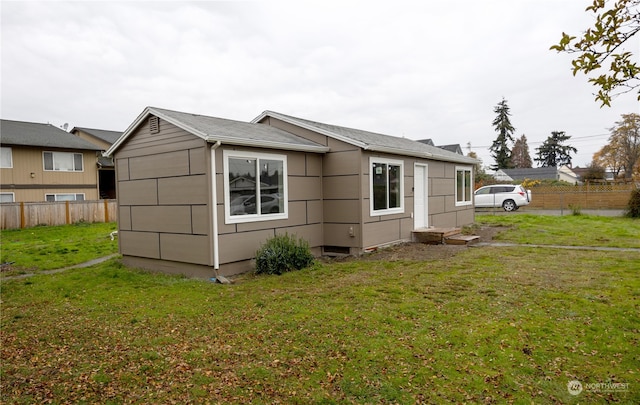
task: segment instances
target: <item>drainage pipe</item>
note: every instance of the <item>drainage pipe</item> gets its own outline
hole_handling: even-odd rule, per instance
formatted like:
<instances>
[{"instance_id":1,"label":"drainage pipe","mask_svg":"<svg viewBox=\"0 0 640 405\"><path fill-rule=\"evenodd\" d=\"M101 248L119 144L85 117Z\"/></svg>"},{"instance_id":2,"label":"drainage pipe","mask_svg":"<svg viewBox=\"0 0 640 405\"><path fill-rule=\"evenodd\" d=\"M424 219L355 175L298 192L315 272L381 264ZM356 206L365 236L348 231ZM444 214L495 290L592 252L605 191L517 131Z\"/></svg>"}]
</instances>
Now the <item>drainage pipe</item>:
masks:
<instances>
[{"instance_id":1,"label":"drainage pipe","mask_svg":"<svg viewBox=\"0 0 640 405\"><path fill-rule=\"evenodd\" d=\"M212 207L211 206L212 228L213 250L213 262L214 270L217 276L217 270L219 270L219 242L218 227L217 204L216 166L215 153L216 149L221 145L221 141L217 141L211 146L210 151L211 155L210 160L211 166L210 170L211 174L211 191L212 197L211 201Z\"/></svg>"}]
</instances>

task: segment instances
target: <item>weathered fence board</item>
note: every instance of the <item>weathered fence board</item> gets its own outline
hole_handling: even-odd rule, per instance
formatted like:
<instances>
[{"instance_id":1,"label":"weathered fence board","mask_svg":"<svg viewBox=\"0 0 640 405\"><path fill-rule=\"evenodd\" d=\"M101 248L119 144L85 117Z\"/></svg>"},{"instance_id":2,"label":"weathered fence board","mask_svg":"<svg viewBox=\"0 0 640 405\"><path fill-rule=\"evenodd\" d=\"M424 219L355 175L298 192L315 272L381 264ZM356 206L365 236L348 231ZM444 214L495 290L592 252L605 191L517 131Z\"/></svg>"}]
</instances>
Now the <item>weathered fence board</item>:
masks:
<instances>
[{"instance_id":1,"label":"weathered fence board","mask_svg":"<svg viewBox=\"0 0 640 405\"><path fill-rule=\"evenodd\" d=\"M69 224L80 222L112 222L117 221L117 205L116 200L95 200L91 201L40 202L18 203L4 203L0 204L0 229L12 229L27 228L42 225L51 226Z\"/></svg>"},{"instance_id":2,"label":"weathered fence board","mask_svg":"<svg viewBox=\"0 0 640 405\"><path fill-rule=\"evenodd\" d=\"M532 201L528 208L541 209L563 209L567 208L588 209L625 209L629 201L631 195L631 191L636 187L632 184L609 184L607 185L560 186L537 186L531 188L532 194Z\"/></svg>"}]
</instances>

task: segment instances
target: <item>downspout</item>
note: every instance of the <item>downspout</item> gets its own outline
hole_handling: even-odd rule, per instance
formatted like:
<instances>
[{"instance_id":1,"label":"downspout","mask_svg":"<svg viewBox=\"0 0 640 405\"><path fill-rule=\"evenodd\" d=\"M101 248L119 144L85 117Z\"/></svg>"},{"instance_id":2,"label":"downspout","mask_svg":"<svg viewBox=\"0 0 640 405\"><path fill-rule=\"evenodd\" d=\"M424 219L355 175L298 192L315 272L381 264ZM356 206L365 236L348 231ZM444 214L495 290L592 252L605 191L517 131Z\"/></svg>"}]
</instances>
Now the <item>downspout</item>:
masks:
<instances>
[{"instance_id":1,"label":"downspout","mask_svg":"<svg viewBox=\"0 0 640 405\"><path fill-rule=\"evenodd\" d=\"M213 233L212 237L213 241L213 265L216 276L219 269L219 251L218 246L219 242L217 208L217 194L216 175L215 152L217 148L221 145L221 141L216 141L210 148L211 157L210 159L211 167L212 205L211 209L212 227Z\"/></svg>"}]
</instances>

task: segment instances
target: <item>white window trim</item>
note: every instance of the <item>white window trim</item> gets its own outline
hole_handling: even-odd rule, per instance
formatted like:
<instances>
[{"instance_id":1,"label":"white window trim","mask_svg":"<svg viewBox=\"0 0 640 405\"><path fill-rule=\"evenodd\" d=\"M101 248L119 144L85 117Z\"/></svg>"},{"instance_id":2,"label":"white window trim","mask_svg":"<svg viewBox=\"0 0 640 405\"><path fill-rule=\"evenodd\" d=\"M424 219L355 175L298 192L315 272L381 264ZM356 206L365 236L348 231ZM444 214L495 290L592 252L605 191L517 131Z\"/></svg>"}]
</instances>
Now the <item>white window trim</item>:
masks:
<instances>
[{"instance_id":1,"label":"white window trim","mask_svg":"<svg viewBox=\"0 0 640 405\"><path fill-rule=\"evenodd\" d=\"M8 150L9 154L9 164L8 166L4 166L0 165L0 168L13 168L12 147L8 147L2 146L1 149L4 150Z\"/></svg>"},{"instance_id":2,"label":"white window trim","mask_svg":"<svg viewBox=\"0 0 640 405\"><path fill-rule=\"evenodd\" d=\"M404 160L399 160L375 157L369 157L369 189L370 211L370 216L377 216L399 214L403 214L405 209L404 206ZM374 210L373 181L374 175L371 171L374 163L397 165L400 167L400 180L399 184L400 188L399 192L400 198L400 207L394 208L389 208L382 210Z\"/></svg>"},{"instance_id":3,"label":"white window trim","mask_svg":"<svg viewBox=\"0 0 640 405\"><path fill-rule=\"evenodd\" d=\"M455 206L467 206L473 204L473 170L472 166L455 166L454 183L454 194ZM470 193L470 200L466 201L458 201L458 190L457 177L458 179L457 173L460 171L470 171L470 185L463 184L463 190L468 186ZM465 177L463 175L463 182Z\"/></svg>"},{"instance_id":4,"label":"white window trim","mask_svg":"<svg viewBox=\"0 0 640 405\"><path fill-rule=\"evenodd\" d=\"M224 196L225 220L225 224L232 224L288 219L288 180L287 159L287 155L249 152L247 151L223 150L223 157ZM238 215L232 216L230 210L230 195L229 172L229 158L235 158L279 160L283 162L283 190L284 208L282 213L251 214L247 215ZM257 186L256 202L260 201L260 188Z\"/></svg>"},{"instance_id":5,"label":"white window trim","mask_svg":"<svg viewBox=\"0 0 640 405\"><path fill-rule=\"evenodd\" d=\"M43 170L47 172L72 172L79 173L84 172L85 165L84 160L84 154L76 152L65 152L47 151L43 151L42 155L43 163ZM73 158L74 164L74 170L64 170L46 169L45 158L44 159L45 153L52 153L53 165L55 169L55 154L62 154L81 155L82 163L82 170L75 170L75 158Z\"/></svg>"},{"instance_id":6,"label":"white window trim","mask_svg":"<svg viewBox=\"0 0 640 405\"><path fill-rule=\"evenodd\" d=\"M0 195L10 195L11 197L11 201L5 203L11 203L15 202L15 193L11 192L0 192Z\"/></svg>"},{"instance_id":7,"label":"white window trim","mask_svg":"<svg viewBox=\"0 0 640 405\"><path fill-rule=\"evenodd\" d=\"M47 199L48 196L53 196L54 198L54 202L63 201L85 201L86 197L85 193L46 193L45 196L45 201L48 202ZM63 196L69 196L67 195L72 195L74 196L74 200L58 200L58 197ZM82 196L82 200L78 200L77 198L80 194Z\"/></svg>"}]
</instances>

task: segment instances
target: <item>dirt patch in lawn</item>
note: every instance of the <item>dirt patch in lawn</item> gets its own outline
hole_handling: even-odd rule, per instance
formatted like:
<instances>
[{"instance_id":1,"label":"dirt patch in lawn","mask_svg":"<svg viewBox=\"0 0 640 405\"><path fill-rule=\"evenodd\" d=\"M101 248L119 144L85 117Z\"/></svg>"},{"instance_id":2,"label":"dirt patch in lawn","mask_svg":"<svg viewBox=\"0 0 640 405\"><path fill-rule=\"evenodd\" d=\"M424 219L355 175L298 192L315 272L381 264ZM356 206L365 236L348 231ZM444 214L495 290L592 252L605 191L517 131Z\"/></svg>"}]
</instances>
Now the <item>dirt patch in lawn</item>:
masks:
<instances>
[{"instance_id":1,"label":"dirt patch in lawn","mask_svg":"<svg viewBox=\"0 0 640 405\"><path fill-rule=\"evenodd\" d=\"M359 257L350 256L348 257L324 258L328 261L342 261L351 260L374 261L423 261L447 259L468 248L468 246L462 245L431 245L420 243L407 242L382 248L370 253L365 254ZM476 242L490 242L499 233L509 228L502 226L480 226L465 230L464 234L480 236L480 239Z\"/></svg>"}]
</instances>

